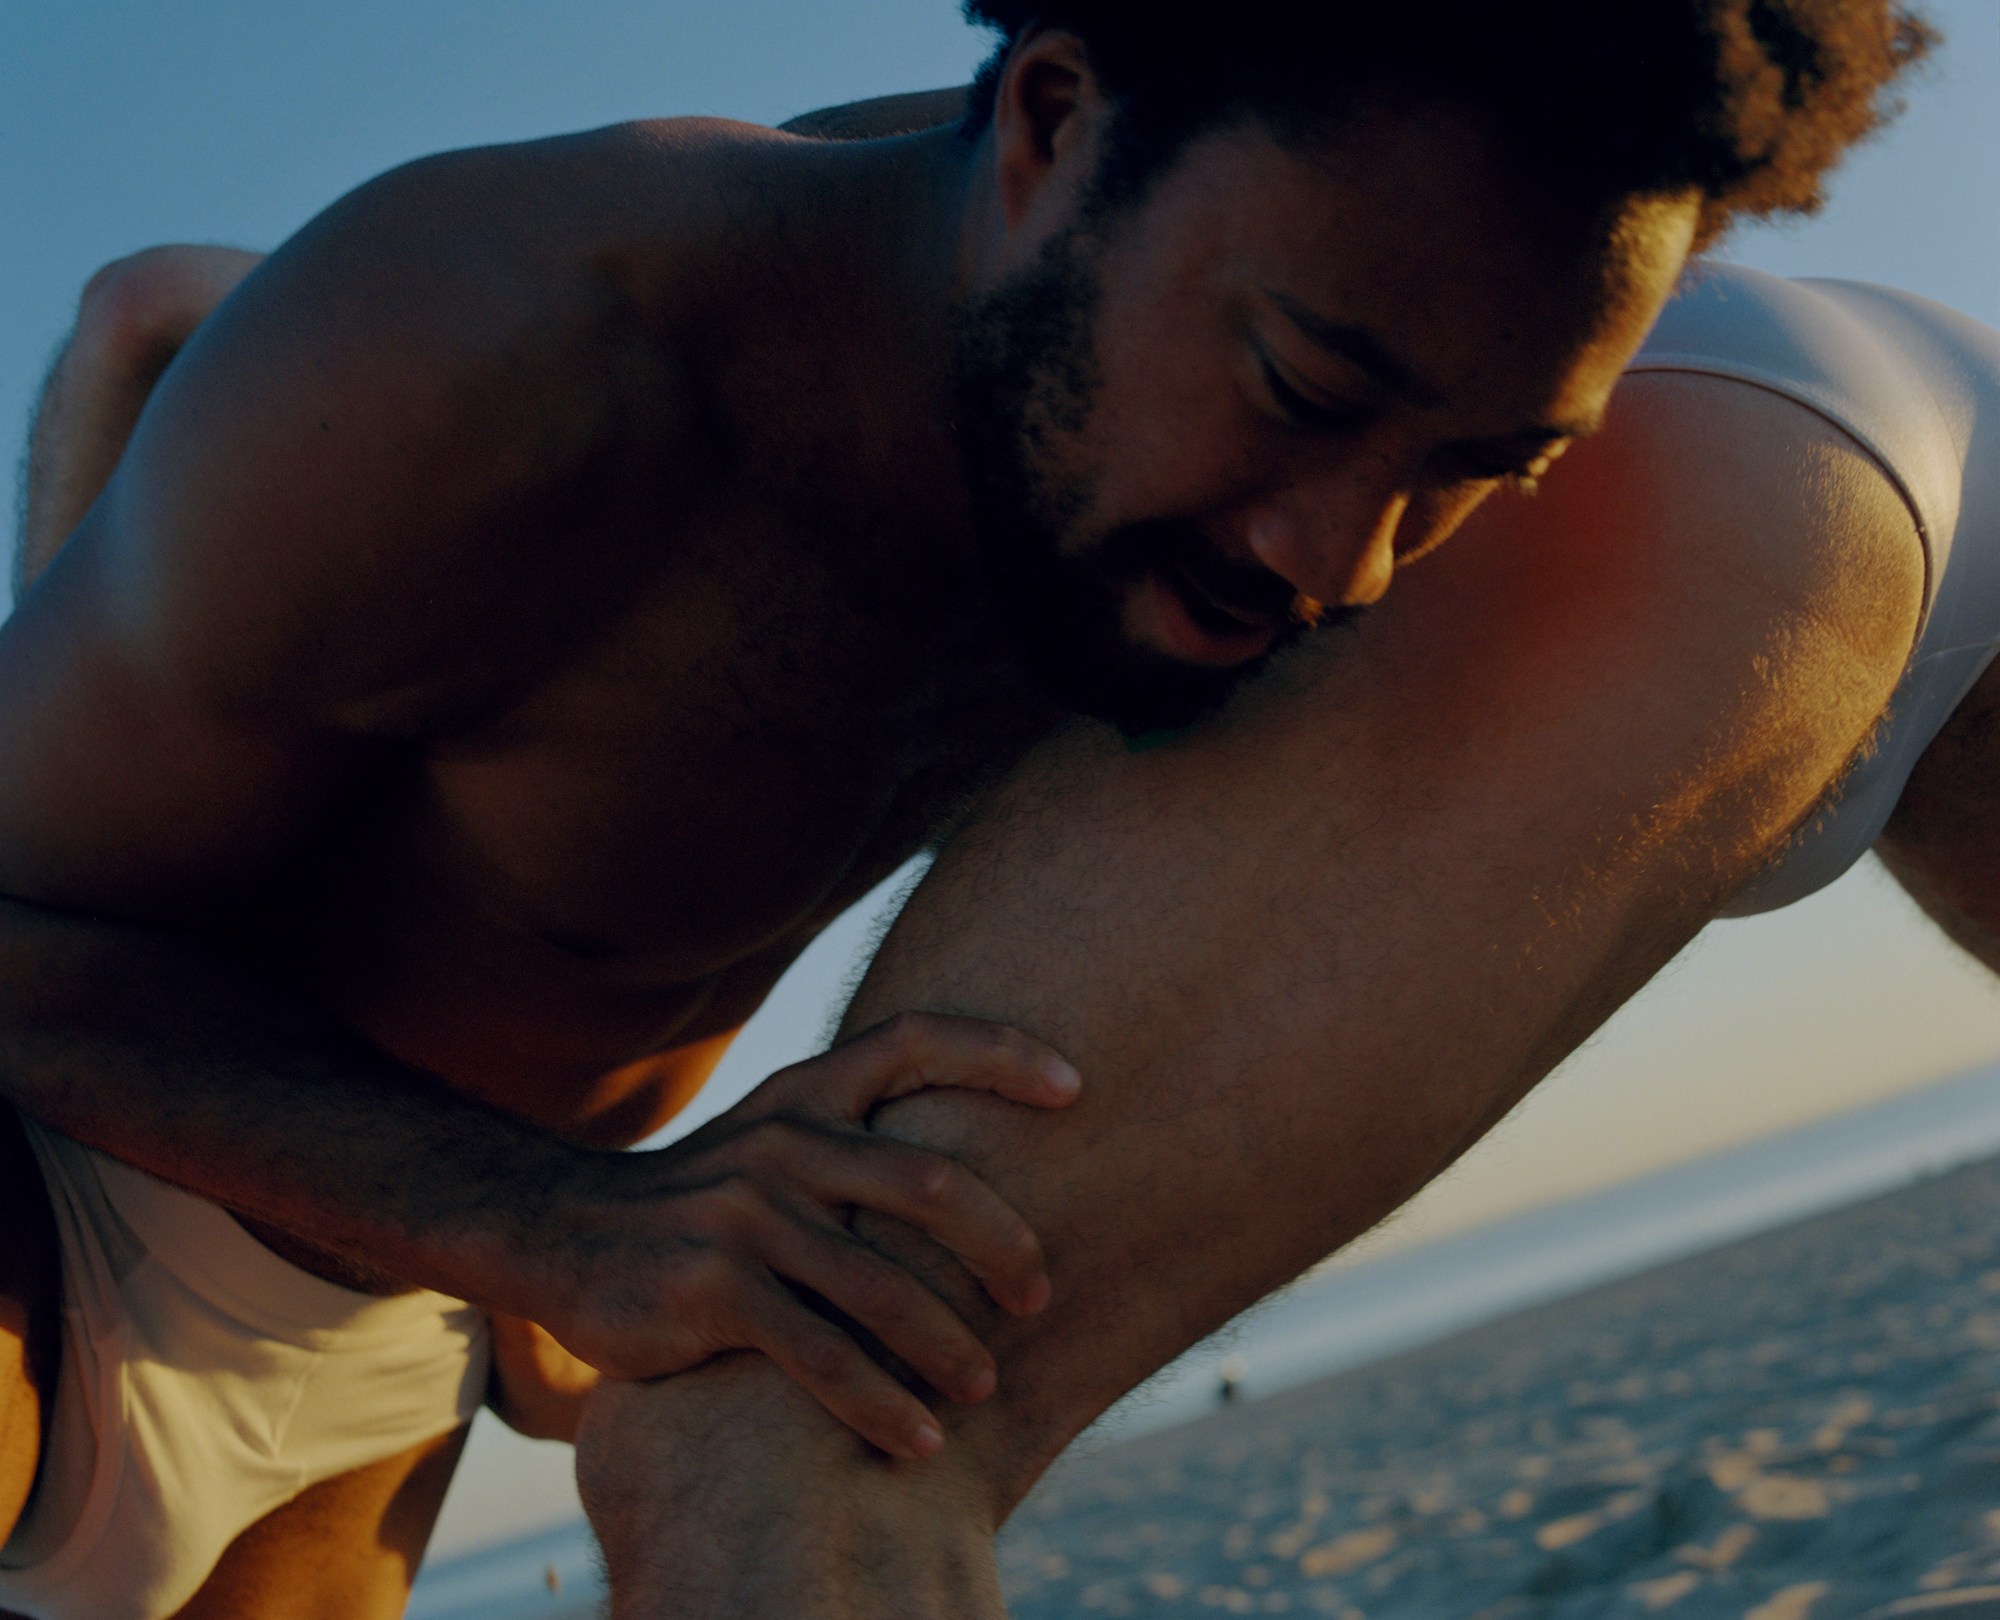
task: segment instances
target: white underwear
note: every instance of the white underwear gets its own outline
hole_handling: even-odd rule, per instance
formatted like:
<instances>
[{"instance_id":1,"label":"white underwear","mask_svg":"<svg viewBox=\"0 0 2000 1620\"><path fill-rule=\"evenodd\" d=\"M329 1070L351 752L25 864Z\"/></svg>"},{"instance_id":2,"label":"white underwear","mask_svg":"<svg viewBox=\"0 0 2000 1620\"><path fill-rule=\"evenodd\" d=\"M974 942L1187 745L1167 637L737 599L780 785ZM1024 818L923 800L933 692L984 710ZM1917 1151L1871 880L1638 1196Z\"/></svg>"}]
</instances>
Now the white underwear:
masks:
<instances>
[{"instance_id":1,"label":"white underwear","mask_svg":"<svg viewBox=\"0 0 2000 1620\"><path fill-rule=\"evenodd\" d=\"M62 1361L35 1497L0 1554L0 1607L44 1620L164 1620L191 1599L237 1534L312 1484L396 1454L468 1422L484 1398L487 1368L487 1330L476 1309L436 1293L370 1296L330 1284L284 1261L252 1237L225 1211L22 1119L50 1195L62 1256Z\"/></svg>"}]
</instances>

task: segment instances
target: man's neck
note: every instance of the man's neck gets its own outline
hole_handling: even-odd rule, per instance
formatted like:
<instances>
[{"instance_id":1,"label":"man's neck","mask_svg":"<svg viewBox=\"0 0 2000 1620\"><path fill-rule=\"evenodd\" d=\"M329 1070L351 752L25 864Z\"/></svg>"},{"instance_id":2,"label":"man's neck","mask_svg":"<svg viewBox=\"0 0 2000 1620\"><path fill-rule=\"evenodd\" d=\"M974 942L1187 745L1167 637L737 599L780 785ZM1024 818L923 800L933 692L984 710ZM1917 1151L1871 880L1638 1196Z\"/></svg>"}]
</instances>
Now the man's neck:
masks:
<instances>
[{"instance_id":1,"label":"man's neck","mask_svg":"<svg viewBox=\"0 0 2000 1620\"><path fill-rule=\"evenodd\" d=\"M893 139L788 142L799 205L787 224L803 227L804 241L786 244L786 250L843 278L828 290L848 304L854 317L882 334L884 368L907 367L896 393L917 408L951 395L956 313L964 290L975 217L982 207L982 189L976 183L979 148L948 125Z\"/></svg>"},{"instance_id":2,"label":"man's neck","mask_svg":"<svg viewBox=\"0 0 2000 1620\"><path fill-rule=\"evenodd\" d=\"M979 146L948 126L910 136L876 140L752 139L727 159L716 180L733 199L740 278L714 315L749 335L731 354L725 398L742 434L763 439L776 476L801 480L782 500L831 592L817 599L868 652L875 699L902 716L918 753L1009 757L1056 717L1019 673L1001 636L983 632L985 587L975 550L962 453L954 426L957 324L968 253L985 224Z\"/></svg>"}]
</instances>

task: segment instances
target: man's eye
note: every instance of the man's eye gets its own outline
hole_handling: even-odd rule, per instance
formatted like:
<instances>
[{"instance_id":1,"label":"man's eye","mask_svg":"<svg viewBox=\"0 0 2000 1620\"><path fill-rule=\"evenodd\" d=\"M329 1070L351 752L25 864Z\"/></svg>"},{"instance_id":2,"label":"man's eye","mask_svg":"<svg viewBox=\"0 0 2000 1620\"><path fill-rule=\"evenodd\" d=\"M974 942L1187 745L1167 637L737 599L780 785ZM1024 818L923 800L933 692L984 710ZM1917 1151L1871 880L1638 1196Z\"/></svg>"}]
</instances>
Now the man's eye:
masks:
<instances>
[{"instance_id":1,"label":"man's eye","mask_svg":"<svg viewBox=\"0 0 2000 1620\"><path fill-rule=\"evenodd\" d=\"M1468 461L1462 468L1462 475L1477 482L1497 482L1520 493L1533 494L1538 489L1539 483L1562 453L1562 448L1553 448L1527 462L1490 462Z\"/></svg>"},{"instance_id":2,"label":"man's eye","mask_svg":"<svg viewBox=\"0 0 2000 1620\"><path fill-rule=\"evenodd\" d=\"M1505 469L1495 469L1476 475L1482 481L1493 481L1514 492L1531 495L1537 492L1541 478L1548 468L1548 460L1542 459L1528 467L1516 467Z\"/></svg>"},{"instance_id":3,"label":"man's eye","mask_svg":"<svg viewBox=\"0 0 2000 1620\"><path fill-rule=\"evenodd\" d=\"M1259 360L1267 387L1280 411L1299 426L1318 431L1353 432L1366 425L1369 413L1362 407L1328 405L1308 398L1290 383L1266 355L1260 355Z\"/></svg>"}]
</instances>

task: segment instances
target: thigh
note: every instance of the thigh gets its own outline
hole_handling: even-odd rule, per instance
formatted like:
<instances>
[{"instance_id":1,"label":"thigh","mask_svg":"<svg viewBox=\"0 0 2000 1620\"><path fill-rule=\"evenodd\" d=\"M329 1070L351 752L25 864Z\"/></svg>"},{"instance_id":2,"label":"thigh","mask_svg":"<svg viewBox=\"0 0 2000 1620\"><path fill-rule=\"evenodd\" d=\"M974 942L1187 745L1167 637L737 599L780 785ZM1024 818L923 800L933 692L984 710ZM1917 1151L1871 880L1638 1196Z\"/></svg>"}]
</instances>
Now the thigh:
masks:
<instances>
[{"instance_id":1,"label":"thigh","mask_svg":"<svg viewBox=\"0 0 2000 1620\"><path fill-rule=\"evenodd\" d=\"M60 1323L60 1264L53 1219L41 1174L13 1110L0 1104L0 1541L10 1534L32 1490L40 1455L43 1415L52 1405L58 1359Z\"/></svg>"},{"instance_id":2,"label":"thigh","mask_svg":"<svg viewBox=\"0 0 2000 1620\"><path fill-rule=\"evenodd\" d=\"M206 1583L175 1620L392 1620L401 1614L469 1429L461 1428L397 1456L316 1484L241 1533L227 1550Z\"/></svg>"}]
</instances>

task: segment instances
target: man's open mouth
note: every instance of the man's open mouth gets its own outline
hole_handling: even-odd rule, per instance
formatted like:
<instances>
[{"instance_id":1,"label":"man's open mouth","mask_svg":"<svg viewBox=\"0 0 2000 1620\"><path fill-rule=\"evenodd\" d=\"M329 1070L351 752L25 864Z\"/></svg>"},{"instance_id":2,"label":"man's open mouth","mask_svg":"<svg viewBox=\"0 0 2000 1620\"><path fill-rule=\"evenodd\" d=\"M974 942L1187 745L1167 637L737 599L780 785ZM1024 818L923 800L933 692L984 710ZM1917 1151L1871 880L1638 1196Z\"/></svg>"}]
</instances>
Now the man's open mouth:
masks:
<instances>
[{"instance_id":1,"label":"man's open mouth","mask_svg":"<svg viewBox=\"0 0 2000 1620\"><path fill-rule=\"evenodd\" d=\"M1173 588L1190 617L1203 628L1219 635L1242 634L1248 632L1277 633L1286 621L1283 613L1273 614L1266 605L1254 605L1222 596L1182 566L1169 562L1160 564L1159 574Z\"/></svg>"},{"instance_id":2,"label":"man's open mouth","mask_svg":"<svg viewBox=\"0 0 2000 1620\"><path fill-rule=\"evenodd\" d=\"M1155 623L1169 655L1193 663L1221 667L1246 663L1267 654L1282 632L1284 620L1234 600L1221 600L1176 563L1160 561L1149 571L1148 580L1156 602Z\"/></svg>"}]
</instances>

